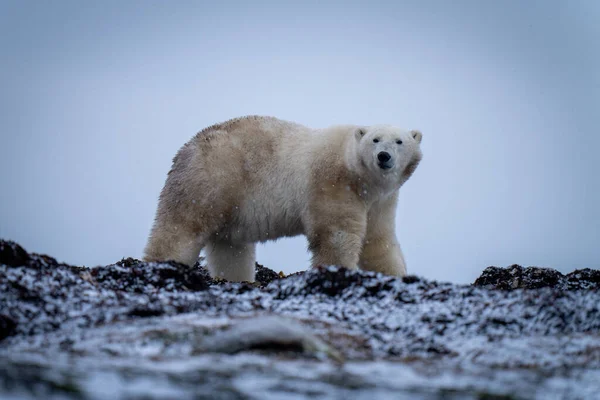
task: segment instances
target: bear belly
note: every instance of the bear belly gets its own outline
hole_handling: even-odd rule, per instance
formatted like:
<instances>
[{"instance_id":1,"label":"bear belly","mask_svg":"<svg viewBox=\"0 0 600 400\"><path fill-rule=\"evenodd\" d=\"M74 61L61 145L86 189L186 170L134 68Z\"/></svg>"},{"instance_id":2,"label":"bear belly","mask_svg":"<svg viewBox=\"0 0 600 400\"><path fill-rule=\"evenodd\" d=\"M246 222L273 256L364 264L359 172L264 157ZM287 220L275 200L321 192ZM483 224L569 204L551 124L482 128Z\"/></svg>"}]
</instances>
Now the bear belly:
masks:
<instances>
[{"instance_id":1,"label":"bear belly","mask_svg":"<svg viewBox=\"0 0 600 400\"><path fill-rule=\"evenodd\" d=\"M279 205L254 202L241 206L238 215L234 218L228 230L228 235L233 243L265 242L271 240L275 240L282 237L287 237L296 236L304 233L299 210L294 207L284 207Z\"/></svg>"}]
</instances>

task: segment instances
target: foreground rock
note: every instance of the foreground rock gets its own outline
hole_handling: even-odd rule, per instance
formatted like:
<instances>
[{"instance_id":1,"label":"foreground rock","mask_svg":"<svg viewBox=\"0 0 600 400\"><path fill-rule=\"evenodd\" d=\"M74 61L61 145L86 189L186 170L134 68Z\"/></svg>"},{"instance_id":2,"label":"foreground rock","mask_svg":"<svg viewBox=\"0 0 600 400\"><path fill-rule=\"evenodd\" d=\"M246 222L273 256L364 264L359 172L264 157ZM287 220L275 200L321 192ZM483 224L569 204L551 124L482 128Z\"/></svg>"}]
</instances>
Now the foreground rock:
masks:
<instances>
[{"instance_id":1,"label":"foreground rock","mask_svg":"<svg viewBox=\"0 0 600 400\"><path fill-rule=\"evenodd\" d=\"M145 263L131 259L91 269L68 266L46 256L30 254L13 242L0 241L0 397L25 398L71 397L84 398L278 398L284 395L365 398L383 395L407 398L592 398L600 392L600 283L598 271L582 270L566 275L543 268L487 268L474 285L457 285L407 277L403 279L330 267L284 277L257 265L260 282L253 284L228 283L211 279L203 268L166 263Z\"/></svg>"}]
</instances>

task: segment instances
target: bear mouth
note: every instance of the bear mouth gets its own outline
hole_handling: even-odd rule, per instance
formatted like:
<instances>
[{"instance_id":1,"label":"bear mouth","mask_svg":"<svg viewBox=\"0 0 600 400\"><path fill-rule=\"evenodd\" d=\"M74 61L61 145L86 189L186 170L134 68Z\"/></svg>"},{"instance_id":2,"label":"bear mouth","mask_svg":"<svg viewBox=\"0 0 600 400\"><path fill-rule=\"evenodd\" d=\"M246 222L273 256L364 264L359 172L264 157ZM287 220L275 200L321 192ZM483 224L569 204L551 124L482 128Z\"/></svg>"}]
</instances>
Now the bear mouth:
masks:
<instances>
[{"instance_id":1,"label":"bear mouth","mask_svg":"<svg viewBox=\"0 0 600 400\"><path fill-rule=\"evenodd\" d=\"M380 169L384 170L388 170L392 168L394 164L389 162L378 162L378 165Z\"/></svg>"}]
</instances>

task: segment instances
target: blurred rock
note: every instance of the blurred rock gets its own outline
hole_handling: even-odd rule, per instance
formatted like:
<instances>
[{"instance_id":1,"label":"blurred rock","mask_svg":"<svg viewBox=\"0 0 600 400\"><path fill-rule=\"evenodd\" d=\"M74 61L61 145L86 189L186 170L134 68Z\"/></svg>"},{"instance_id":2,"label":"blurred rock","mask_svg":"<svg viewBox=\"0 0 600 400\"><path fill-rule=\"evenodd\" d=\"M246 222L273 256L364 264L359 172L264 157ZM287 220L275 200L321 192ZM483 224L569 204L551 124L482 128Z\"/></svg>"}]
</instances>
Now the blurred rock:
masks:
<instances>
[{"instance_id":1,"label":"blurred rock","mask_svg":"<svg viewBox=\"0 0 600 400\"><path fill-rule=\"evenodd\" d=\"M532 267L524 268L518 265L513 265L508 268L489 267L485 269L479 278L474 282L474 286L480 286L495 289L507 290L518 289L536 289L545 287L549 287L564 290L587 290L600 288L600 271L588 269L577 270L565 275L553 269L546 268Z\"/></svg>"},{"instance_id":2,"label":"blurred rock","mask_svg":"<svg viewBox=\"0 0 600 400\"><path fill-rule=\"evenodd\" d=\"M407 398L555 398L559 386L561 398L589 398L597 393L600 368L600 271L584 269L564 275L552 269L533 267L487 268L472 286L432 281L413 276L399 278L327 265L285 277L257 263L255 283L233 283L211 278L201 261L192 267L170 262L148 263L129 258L110 265L87 268L65 265L48 256L27 252L14 242L0 241L0 397L14 398L250 398L275 398L287 396L335 398L403 395Z\"/></svg>"}]
</instances>

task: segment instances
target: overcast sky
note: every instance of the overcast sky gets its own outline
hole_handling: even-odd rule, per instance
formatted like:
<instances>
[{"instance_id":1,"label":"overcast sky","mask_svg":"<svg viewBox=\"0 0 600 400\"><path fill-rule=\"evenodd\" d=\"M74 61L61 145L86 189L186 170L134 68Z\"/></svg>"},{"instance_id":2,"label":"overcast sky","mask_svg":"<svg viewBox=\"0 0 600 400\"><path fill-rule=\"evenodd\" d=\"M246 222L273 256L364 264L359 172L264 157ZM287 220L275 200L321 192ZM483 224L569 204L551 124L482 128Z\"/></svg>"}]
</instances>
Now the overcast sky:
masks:
<instances>
[{"instance_id":1,"label":"overcast sky","mask_svg":"<svg viewBox=\"0 0 600 400\"><path fill-rule=\"evenodd\" d=\"M564 272L583 267L600 268L600 131L600 1L512 1L282 2L122 1L0 1L0 237L15 240L30 251L46 253L68 263L89 266L112 263L123 257L140 257L154 217L158 196L176 150L199 130L211 124L246 114L272 115L317 128L339 123L372 124L387 123L424 131L423 162L401 191L397 228L410 273L445 281L472 282L487 265L506 266L514 263L552 267ZM290 272L307 268L309 258L303 236L259 246L257 261L278 271Z\"/></svg>"}]
</instances>

